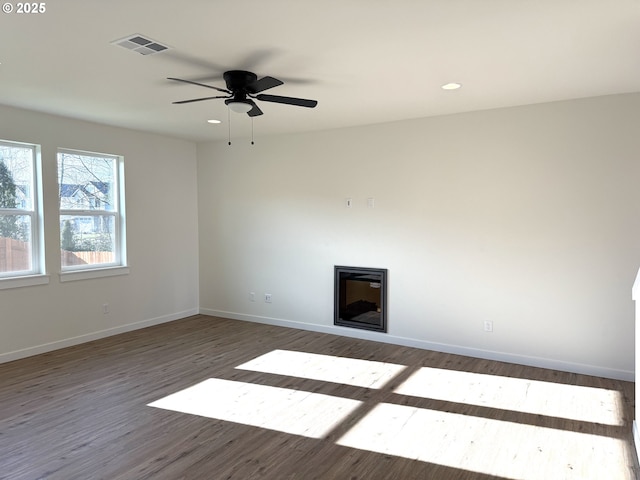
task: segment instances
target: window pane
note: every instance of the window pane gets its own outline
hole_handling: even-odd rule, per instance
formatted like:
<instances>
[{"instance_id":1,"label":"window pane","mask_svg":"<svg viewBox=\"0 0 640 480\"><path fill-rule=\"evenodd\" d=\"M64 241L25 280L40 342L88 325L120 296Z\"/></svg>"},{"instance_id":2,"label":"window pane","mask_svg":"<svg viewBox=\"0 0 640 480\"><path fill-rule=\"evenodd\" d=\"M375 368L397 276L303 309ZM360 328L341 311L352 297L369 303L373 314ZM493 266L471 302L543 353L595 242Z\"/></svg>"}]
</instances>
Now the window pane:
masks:
<instances>
[{"instance_id":1,"label":"window pane","mask_svg":"<svg viewBox=\"0 0 640 480\"><path fill-rule=\"evenodd\" d=\"M58 156L58 174L60 205L60 210L94 210L113 211L117 208L114 203L115 178L116 159L109 157L101 157L74 153L60 152Z\"/></svg>"},{"instance_id":2,"label":"window pane","mask_svg":"<svg viewBox=\"0 0 640 480\"><path fill-rule=\"evenodd\" d=\"M114 215L94 215L86 216L62 215L60 219L61 245L61 259L63 267L90 265L111 264L116 261L115 250L115 235L114 230L115 226Z\"/></svg>"},{"instance_id":3,"label":"window pane","mask_svg":"<svg viewBox=\"0 0 640 480\"><path fill-rule=\"evenodd\" d=\"M43 273L44 269L44 258L38 247L40 239L38 231L41 226L38 222L39 215L36 211L39 183L35 177L37 168L36 146L6 141L0 141L0 278L4 279Z\"/></svg>"},{"instance_id":4,"label":"window pane","mask_svg":"<svg viewBox=\"0 0 640 480\"><path fill-rule=\"evenodd\" d=\"M26 210L32 210L33 206L33 187L34 183L33 174L33 147L23 146L0 144L0 208L16 208Z\"/></svg>"},{"instance_id":5,"label":"window pane","mask_svg":"<svg viewBox=\"0 0 640 480\"><path fill-rule=\"evenodd\" d=\"M121 209L124 205L123 190L123 162L122 157L112 155L68 150L58 150L57 165L59 188L61 264L63 271L90 269L108 266L123 266L126 262L124 215Z\"/></svg>"},{"instance_id":6,"label":"window pane","mask_svg":"<svg viewBox=\"0 0 640 480\"><path fill-rule=\"evenodd\" d=\"M0 215L0 275L10 272L23 272L32 270L32 252L31 229L31 217L27 215L5 215Z\"/></svg>"}]
</instances>

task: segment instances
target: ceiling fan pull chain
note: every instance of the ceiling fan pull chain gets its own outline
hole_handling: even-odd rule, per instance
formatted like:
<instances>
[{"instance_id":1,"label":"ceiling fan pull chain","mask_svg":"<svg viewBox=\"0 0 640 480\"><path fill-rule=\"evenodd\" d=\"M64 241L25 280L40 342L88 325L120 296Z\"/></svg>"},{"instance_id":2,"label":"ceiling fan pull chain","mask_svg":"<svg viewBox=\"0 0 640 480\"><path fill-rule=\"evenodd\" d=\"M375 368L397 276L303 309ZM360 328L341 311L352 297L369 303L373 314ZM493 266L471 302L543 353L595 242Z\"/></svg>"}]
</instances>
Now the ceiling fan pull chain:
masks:
<instances>
[{"instance_id":1,"label":"ceiling fan pull chain","mask_svg":"<svg viewBox=\"0 0 640 480\"><path fill-rule=\"evenodd\" d=\"M231 145L230 128L230 110L231 109L227 108L228 118L228 143L229 147Z\"/></svg>"},{"instance_id":2,"label":"ceiling fan pull chain","mask_svg":"<svg viewBox=\"0 0 640 480\"><path fill-rule=\"evenodd\" d=\"M251 145L254 145L254 119L255 118L251 117Z\"/></svg>"}]
</instances>

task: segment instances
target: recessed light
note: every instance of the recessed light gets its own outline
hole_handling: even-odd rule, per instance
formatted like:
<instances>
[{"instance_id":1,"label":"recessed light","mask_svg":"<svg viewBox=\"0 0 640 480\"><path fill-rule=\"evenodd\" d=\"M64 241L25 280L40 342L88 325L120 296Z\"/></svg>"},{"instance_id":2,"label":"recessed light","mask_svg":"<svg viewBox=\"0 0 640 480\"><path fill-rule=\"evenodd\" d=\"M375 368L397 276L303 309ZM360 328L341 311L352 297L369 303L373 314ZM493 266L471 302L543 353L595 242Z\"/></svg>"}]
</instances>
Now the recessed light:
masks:
<instances>
[{"instance_id":1,"label":"recessed light","mask_svg":"<svg viewBox=\"0 0 640 480\"><path fill-rule=\"evenodd\" d=\"M221 122L220 120L212 119L206 121L209 123L214 124L220 124Z\"/></svg>"},{"instance_id":2,"label":"recessed light","mask_svg":"<svg viewBox=\"0 0 640 480\"><path fill-rule=\"evenodd\" d=\"M441 86L441 88L445 90L455 90L461 88L462 85L459 83L448 83Z\"/></svg>"}]
</instances>

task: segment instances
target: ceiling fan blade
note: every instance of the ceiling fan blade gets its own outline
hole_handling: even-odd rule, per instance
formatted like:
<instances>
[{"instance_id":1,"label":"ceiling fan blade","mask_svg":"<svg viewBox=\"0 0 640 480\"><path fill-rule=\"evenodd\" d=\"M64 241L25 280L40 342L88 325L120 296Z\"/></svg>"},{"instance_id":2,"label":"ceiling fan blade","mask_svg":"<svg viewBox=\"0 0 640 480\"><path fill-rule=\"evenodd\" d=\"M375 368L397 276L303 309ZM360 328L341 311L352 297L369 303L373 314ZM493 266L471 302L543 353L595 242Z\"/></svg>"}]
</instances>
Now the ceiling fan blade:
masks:
<instances>
[{"instance_id":1,"label":"ceiling fan blade","mask_svg":"<svg viewBox=\"0 0 640 480\"><path fill-rule=\"evenodd\" d=\"M211 97L206 97L194 99L180 101L172 102L174 104L184 104L189 103L196 102L213 99L228 98L230 97L226 96L213 96Z\"/></svg>"},{"instance_id":2,"label":"ceiling fan blade","mask_svg":"<svg viewBox=\"0 0 640 480\"><path fill-rule=\"evenodd\" d=\"M247 102L253 105L253 108L246 114L250 117L254 117L264 114L254 101L248 99Z\"/></svg>"},{"instance_id":3,"label":"ceiling fan blade","mask_svg":"<svg viewBox=\"0 0 640 480\"><path fill-rule=\"evenodd\" d=\"M279 103L298 106L312 108L313 108L319 103L315 100L297 98L281 96L277 96L266 94L260 94L255 97L259 100L270 102Z\"/></svg>"},{"instance_id":4,"label":"ceiling fan blade","mask_svg":"<svg viewBox=\"0 0 640 480\"><path fill-rule=\"evenodd\" d=\"M208 88L214 89L221 92L228 93L232 93L228 90L224 89L204 84L188 80L170 77L166 78L169 80L181 82L191 84Z\"/></svg>"},{"instance_id":5,"label":"ceiling fan blade","mask_svg":"<svg viewBox=\"0 0 640 480\"><path fill-rule=\"evenodd\" d=\"M285 82L269 76L267 76L258 80L247 86L247 91L252 94L255 94L277 86L281 85Z\"/></svg>"}]
</instances>

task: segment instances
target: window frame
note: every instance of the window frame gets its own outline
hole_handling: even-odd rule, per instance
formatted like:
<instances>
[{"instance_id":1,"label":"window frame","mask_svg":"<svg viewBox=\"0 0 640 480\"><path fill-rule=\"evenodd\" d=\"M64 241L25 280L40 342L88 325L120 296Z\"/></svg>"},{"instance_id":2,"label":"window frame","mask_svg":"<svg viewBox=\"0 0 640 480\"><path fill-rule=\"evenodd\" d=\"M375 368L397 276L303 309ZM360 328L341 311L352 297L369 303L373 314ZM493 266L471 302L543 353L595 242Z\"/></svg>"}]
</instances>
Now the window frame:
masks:
<instances>
[{"instance_id":1,"label":"window frame","mask_svg":"<svg viewBox=\"0 0 640 480\"><path fill-rule=\"evenodd\" d=\"M127 263L126 240L124 169L124 157L120 155L64 148L58 148L56 156L56 178L59 174L58 170L62 154L108 159L114 161L113 175L114 185L112 198L113 206L112 210L98 209L89 210L85 209L61 209L60 178L57 178L58 196L58 226L63 216L86 217L113 217L113 241L114 261L109 263L63 266L60 256L60 281L64 282L94 278L128 274L129 270ZM61 230L58 242L58 249L62 251Z\"/></svg>"},{"instance_id":2,"label":"window frame","mask_svg":"<svg viewBox=\"0 0 640 480\"><path fill-rule=\"evenodd\" d=\"M26 216L30 217L30 234L31 250L30 254L31 268L27 270L4 272L0 273L0 290L35 285L48 284L49 276L46 272L44 241L44 215L43 210L41 146L37 144L0 139L0 145L7 147L26 148L31 150L31 208L0 208L0 214L5 215Z\"/></svg>"}]
</instances>

